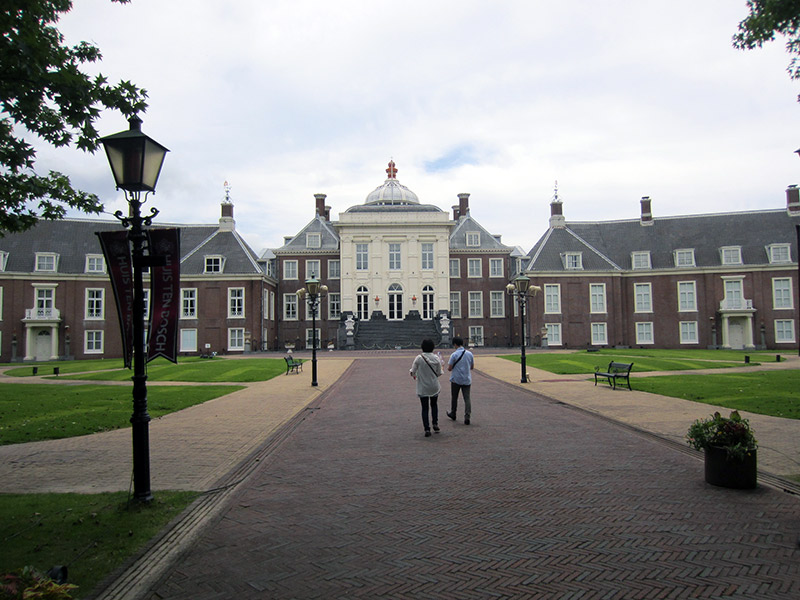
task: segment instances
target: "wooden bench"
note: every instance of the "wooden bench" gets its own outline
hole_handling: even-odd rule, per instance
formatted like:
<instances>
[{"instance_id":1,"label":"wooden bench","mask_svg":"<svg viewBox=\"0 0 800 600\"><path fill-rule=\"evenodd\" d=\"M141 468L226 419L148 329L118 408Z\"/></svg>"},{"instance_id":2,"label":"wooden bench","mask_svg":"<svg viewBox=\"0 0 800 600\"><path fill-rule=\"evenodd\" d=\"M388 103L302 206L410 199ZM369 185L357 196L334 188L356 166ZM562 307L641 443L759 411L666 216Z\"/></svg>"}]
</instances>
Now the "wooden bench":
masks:
<instances>
[{"instance_id":1,"label":"wooden bench","mask_svg":"<svg viewBox=\"0 0 800 600\"><path fill-rule=\"evenodd\" d=\"M631 390L630 382L629 378L633 363L620 363L611 361L606 372L600 372L597 366L594 374L595 380L595 386L597 385L598 377L606 378L613 389L616 389L616 383L617 379L624 379L627 383L629 390Z\"/></svg>"},{"instance_id":2,"label":"wooden bench","mask_svg":"<svg viewBox=\"0 0 800 600\"><path fill-rule=\"evenodd\" d=\"M287 369L286 373L287 375L291 372L300 373L302 370L302 365L303 365L302 361L296 360L291 357L283 357L286 362Z\"/></svg>"}]
</instances>

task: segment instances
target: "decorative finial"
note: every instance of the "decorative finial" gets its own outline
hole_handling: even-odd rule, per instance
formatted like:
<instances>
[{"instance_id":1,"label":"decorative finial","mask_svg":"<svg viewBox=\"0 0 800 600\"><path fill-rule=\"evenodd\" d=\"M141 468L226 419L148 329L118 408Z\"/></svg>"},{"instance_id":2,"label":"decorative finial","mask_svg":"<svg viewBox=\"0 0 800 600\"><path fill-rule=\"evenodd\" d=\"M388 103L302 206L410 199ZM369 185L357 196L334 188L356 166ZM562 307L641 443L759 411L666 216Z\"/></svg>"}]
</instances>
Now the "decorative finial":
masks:
<instances>
[{"instance_id":1,"label":"decorative finial","mask_svg":"<svg viewBox=\"0 0 800 600\"><path fill-rule=\"evenodd\" d=\"M225 181L223 186L225 191L225 198L224 202L227 203L231 203L230 194L231 187L229 183Z\"/></svg>"},{"instance_id":2,"label":"decorative finial","mask_svg":"<svg viewBox=\"0 0 800 600\"><path fill-rule=\"evenodd\" d=\"M558 198L558 183L556 179L554 186L554 191L553 202L560 202L560 200Z\"/></svg>"},{"instance_id":3,"label":"decorative finial","mask_svg":"<svg viewBox=\"0 0 800 600\"><path fill-rule=\"evenodd\" d=\"M395 179L396 177L397 169L396 169L394 161L390 159L390 162L388 163L388 167L386 171L388 175L388 179Z\"/></svg>"}]
</instances>

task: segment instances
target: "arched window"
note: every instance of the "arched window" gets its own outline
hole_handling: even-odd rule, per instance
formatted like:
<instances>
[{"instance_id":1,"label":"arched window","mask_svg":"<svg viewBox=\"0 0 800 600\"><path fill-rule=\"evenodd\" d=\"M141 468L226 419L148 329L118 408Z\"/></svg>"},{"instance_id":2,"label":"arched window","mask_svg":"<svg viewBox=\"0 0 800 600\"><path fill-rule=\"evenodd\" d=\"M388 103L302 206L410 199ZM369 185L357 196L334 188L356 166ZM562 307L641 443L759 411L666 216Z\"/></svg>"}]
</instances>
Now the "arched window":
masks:
<instances>
[{"instance_id":1,"label":"arched window","mask_svg":"<svg viewBox=\"0 0 800 600\"><path fill-rule=\"evenodd\" d=\"M422 290L422 319L432 319L434 315L434 291L433 287L429 285L425 285Z\"/></svg>"},{"instance_id":2,"label":"arched window","mask_svg":"<svg viewBox=\"0 0 800 600\"><path fill-rule=\"evenodd\" d=\"M367 287L363 286L359 286L356 292L356 315L359 320L367 320L369 317L369 291Z\"/></svg>"}]
</instances>

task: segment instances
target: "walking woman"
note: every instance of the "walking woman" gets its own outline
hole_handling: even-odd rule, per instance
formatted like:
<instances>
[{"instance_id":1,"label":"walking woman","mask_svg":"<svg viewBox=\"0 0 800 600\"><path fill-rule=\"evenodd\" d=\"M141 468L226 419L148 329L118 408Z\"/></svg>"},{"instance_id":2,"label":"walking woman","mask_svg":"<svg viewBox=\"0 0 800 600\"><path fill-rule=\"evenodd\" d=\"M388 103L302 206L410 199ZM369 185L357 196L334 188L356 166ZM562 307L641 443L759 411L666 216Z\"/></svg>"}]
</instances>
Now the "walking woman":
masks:
<instances>
[{"instance_id":1,"label":"walking woman","mask_svg":"<svg viewBox=\"0 0 800 600\"><path fill-rule=\"evenodd\" d=\"M438 378L443 374L442 365L439 359L433 352L435 346L433 341L429 339L424 339L421 345L422 353L415 358L409 373L416 381L416 392L420 399L422 420L426 438L431 436L430 425L432 421L433 431L437 433L440 431L438 424L438 409L437 400L441 389Z\"/></svg>"}]
</instances>

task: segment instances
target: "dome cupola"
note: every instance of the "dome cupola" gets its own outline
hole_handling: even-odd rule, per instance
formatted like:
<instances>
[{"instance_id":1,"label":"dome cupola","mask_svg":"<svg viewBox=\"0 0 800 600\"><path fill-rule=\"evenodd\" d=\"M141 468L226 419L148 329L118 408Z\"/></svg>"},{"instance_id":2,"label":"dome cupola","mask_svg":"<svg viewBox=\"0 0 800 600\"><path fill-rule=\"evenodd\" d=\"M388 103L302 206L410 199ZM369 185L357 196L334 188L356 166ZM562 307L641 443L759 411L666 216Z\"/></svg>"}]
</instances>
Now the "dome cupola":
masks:
<instances>
[{"instance_id":1,"label":"dome cupola","mask_svg":"<svg viewBox=\"0 0 800 600\"><path fill-rule=\"evenodd\" d=\"M394 161L391 159L386 170L388 176L384 184L378 187L367 196L365 203L367 205L400 205L419 204L419 200L416 194L406 187L399 183L396 177L397 170Z\"/></svg>"}]
</instances>

